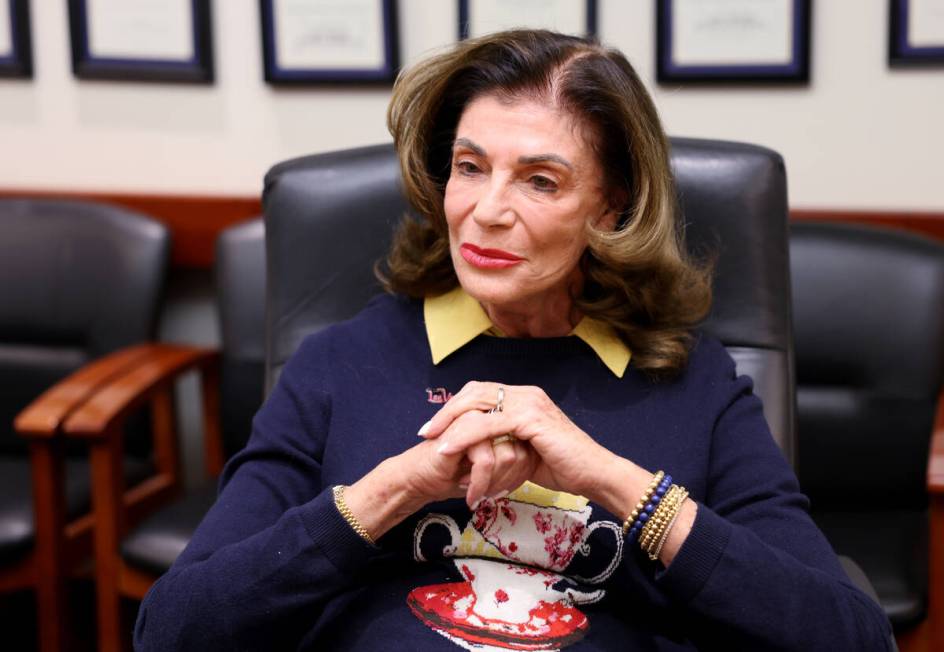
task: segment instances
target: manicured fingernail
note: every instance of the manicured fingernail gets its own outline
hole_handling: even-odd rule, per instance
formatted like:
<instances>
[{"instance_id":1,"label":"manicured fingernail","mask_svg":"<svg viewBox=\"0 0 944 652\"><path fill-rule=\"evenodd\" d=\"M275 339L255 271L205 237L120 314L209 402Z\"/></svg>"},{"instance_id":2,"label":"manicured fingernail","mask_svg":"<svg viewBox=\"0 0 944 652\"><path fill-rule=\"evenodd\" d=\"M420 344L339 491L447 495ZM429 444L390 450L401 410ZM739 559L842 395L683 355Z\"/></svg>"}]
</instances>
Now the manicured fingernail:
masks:
<instances>
[{"instance_id":1,"label":"manicured fingernail","mask_svg":"<svg viewBox=\"0 0 944 652\"><path fill-rule=\"evenodd\" d=\"M490 498L493 500L497 500L503 498L509 494L509 490L502 490L496 494L492 497Z\"/></svg>"},{"instance_id":2,"label":"manicured fingernail","mask_svg":"<svg viewBox=\"0 0 944 652\"><path fill-rule=\"evenodd\" d=\"M458 488L464 491L466 491L468 489L469 485L468 483L460 483L456 486L458 486Z\"/></svg>"},{"instance_id":3,"label":"manicured fingernail","mask_svg":"<svg viewBox=\"0 0 944 652\"><path fill-rule=\"evenodd\" d=\"M437 453L443 455L448 454L452 452L449 442L443 442L437 449Z\"/></svg>"},{"instance_id":4,"label":"manicured fingernail","mask_svg":"<svg viewBox=\"0 0 944 652\"><path fill-rule=\"evenodd\" d=\"M476 500L475 500L470 507L472 511L474 511L480 506L484 499L485 498L480 498Z\"/></svg>"},{"instance_id":5,"label":"manicured fingernail","mask_svg":"<svg viewBox=\"0 0 944 652\"><path fill-rule=\"evenodd\" d=\"M424 437L428 432L431 426L431 420L423 424L423 425L419 430L417 434L420 437Z\"/></svg>"}]
</instances>

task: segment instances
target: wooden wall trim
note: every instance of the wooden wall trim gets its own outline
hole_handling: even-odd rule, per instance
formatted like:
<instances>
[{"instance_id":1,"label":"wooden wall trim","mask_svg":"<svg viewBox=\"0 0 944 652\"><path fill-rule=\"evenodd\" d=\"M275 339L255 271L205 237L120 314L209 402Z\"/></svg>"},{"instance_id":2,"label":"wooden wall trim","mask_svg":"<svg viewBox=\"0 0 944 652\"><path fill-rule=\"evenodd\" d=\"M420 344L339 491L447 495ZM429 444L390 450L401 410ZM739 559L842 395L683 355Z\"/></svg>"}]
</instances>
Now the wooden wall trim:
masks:
<instances>
[{"instance_id":1,"label":"wooden wall trim","mask_svg":"<svg viewBox=\"0 0 944 652\"><path fill-rule=\"evenodd\" d=\"M170 228L173 240L172 263L176 268L209 268L213 263L215 241L220 232L230 226L262 215L261 198L244 196L213 196L124 193L10 190L0 189L0 197L23 197L73 199L104 202L121 206L151 216L164 223ZM836 221L889 226L919 233L944 241L944 212L880 211L860 211L825 209L793 209L790 216L794 220Z\"/></svg>"},{"instance_id":2,"label":"wooden wall trim","mask_svg":"<svg viewBox=\"0 0 944 652\"><path fill-rule=\"evenodd\" d=\"M21 197L94 201L117 205L152 217L169 226L172 236L172 266L179 268L209 268L213 263L215 242L219 233L227 227L261 215L262 210L260 197L179 195L89 192L6 190L0 189L0 197Z\"/></svg>"},{"instance_id":3,"label":"wooden wall trim","mask_svg":"<svg viewBox=\"0 0 944 652\"><path fill-rule=\"evenodd\" d=\"M887 226L919 233L939 240L944 241L944 212L874 211L860 211L817 209L793 209L790 213L792 220L819 221L832 221Z\"/></svg>"}]
</instances>

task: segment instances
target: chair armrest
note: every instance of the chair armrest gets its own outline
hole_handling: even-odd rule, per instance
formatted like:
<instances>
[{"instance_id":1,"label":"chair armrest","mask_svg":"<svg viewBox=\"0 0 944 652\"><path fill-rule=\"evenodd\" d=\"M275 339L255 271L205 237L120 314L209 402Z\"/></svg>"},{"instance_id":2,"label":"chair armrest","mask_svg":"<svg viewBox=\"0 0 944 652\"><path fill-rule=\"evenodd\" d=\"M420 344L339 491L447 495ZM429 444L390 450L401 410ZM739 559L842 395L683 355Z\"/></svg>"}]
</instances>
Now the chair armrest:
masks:
<instances>
[{"instance_id":1,"label":"chair armrest","mask_svg":"<svg viewBox=\"0 0 944 652\"><path fill-rule=\"evenodd\" d=\"M138 363L153 345L143 344L127 347L97 359L61 380L38 397L18 414L14 422L14 428L19 435L28 438L48 438L58 433L66 418L89 398L96 390Z\"/></svg>"},{"instance_id":2,"label":"chair armrest","mask_svg":"<svg viewBox=\"0 0 944 652\"><path fill-rule=\"evenodd\" d=\"M117 375L103 385L65 420L64 432L71 437L95 439L105 437L134 410L142 405L159 390L176 380L180 375L196 369L203 371L214 369L218 366L219 353L213 350L177 345L155 344L148 347L144 354L125 373Z\"/></svg>"},{"instance_id":3,"label":"chair armrest","mask_svg":"<svg viewBox=\"0 0 944 652\"><path fill-rule=\"evenodd\" d=\"M153 410L155 449L158 467L166 471L176 466L176 449L172 391L173 384L181 375L196 370L201 372L203 415L207 473L212 476L218 475L223 466L223 451L219 420L219 354L216 350L169 344L156 344L150 346L142 357L131 367L101 387L66 419L62 429L67 437L97 440L117 439L121 433L121 426L128 415L143 404L151 402Z\"/></svg>"}]
</instances>

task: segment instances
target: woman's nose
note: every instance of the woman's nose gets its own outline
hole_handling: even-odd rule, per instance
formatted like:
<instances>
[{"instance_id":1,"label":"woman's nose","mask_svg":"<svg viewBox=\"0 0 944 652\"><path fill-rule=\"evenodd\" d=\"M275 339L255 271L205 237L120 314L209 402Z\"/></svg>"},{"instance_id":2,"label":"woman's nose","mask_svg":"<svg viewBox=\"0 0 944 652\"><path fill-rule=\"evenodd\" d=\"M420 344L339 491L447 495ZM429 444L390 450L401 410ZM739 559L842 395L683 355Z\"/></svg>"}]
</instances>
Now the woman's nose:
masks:
<instances>
[{"instance_id":1,"label":"woman's nose","mask_svg":"<svg viewBox=\"0 0 944 652\"><path fill-rule=\"evenodd\" d=\"M473 211L472 218L483 228L499 226L509 226L514 223L515 214L511 205L509 188L506 183L499 179L493 178L487 184L483 184L480 195Z\"/></svg>"}]
</instances>

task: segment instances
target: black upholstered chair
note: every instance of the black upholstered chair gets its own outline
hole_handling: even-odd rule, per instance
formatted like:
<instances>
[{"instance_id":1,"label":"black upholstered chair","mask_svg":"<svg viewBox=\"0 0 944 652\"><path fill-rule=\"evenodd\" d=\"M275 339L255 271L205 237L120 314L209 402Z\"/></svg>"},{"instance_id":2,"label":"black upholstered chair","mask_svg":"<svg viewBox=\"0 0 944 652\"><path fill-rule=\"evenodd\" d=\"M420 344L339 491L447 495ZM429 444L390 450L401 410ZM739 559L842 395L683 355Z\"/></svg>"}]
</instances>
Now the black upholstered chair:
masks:
<instances>
[{"instance_id":1,"label":"black upholstered chair","mask_svg":"<svg viewBox=\"0 0 944 652\"><path fill-rule=\"evenodd\" d=\"M944 476L944 466L932 477L928 470L929 447L937 413L939 458L944 459L944 296L944 246L920 236L884 228L820 223L796 223L790 228L798 384L799 470L802 486L812 500L812 514L839 554L854 556L870 579L896 631L902 634L927 619L932 639L927 649L944 649ZM929 584L929 549L937 580Z\"/></svg>"},{"instance_id":2,"label":"black upholstered chair","mask_svg":"<svg viewBox=\"0 0 944 652\"><path fill-rule=\"evenodd\" d=\"M227 459L244 446L251 432L251 422L263 399L264 359L265 267L264 225L261 218L230 228L223 232L217 242L215 268L221 339L220 362L220 413L223 459ZM193 532L215 500L217 492L216 481L220 468L216 463L207 469L207 481L187 492L177 500L151 515L125 537L121 545L120 554L126 565L151 575L152 580L167 571L187 544ZM211 451L206 458L219 457ZM131 597L143 598L142 592Z\"/></svg>"},{"instance_id":3,"label":"black upholstered chair","mask_svg":"<svg viewBox=\"0 0 944 652\"><path fill-rule=\"evenodd\" d=\"M0 591L34 587L37 593L41 649L58 651L68 646L64 589L66 577L91 551L89 464L81 446L65 447L59 433L62 422L98 386L131 363L141 350L129 347L153 336L169 250L167 229L150 219L115 207L81 202L26 199L0 199ZM122 474L130 481L141 477L149 466L147 442L138 437L127 443ZM30 440L14 436L14 429Z\"/></svg>"},{"instance_id":4,"label":"black upholstered chair","mask_svg":"<svg viewBox=\"0 0 944 652\"><path fill-rule=\"evenodd\" d=\"M108 435L140 405L151 405L153 410L167 415L161 454L179 475L178 438L172 427L174 383L183 375L195 370L201 372L206 482L168 500L154 501L134 520L119 502L107 499L123 489L114 482L96 486L96 571L99 650L120 650L130 643L132 623L122 623L121 597L141 599L156 579L169 569L216 498L216 480L227 457L245 445L251 431L251 419L263 400L265 276L264 227L261 218L226 230L217 241L215 270L222 346L219 352L162 344L149 347L137 368L114 378L68 418L63 429L69 437L88 439L104 473L110 477L119 453L116 439Z\"/></svg>"},{"instance_id":5,"label":"black upholstered chair","mask_svg":"<svg viewBox=\"0 0 944 652\"><path fill-rule=\"evenodd\" d=\"M216 245L216 281L220 326L220 433L222 437L222 459L227 459L246 444L252 429L252 419L262 402L263 367L265 359L265 229L261 218L229 228L221 234ZM216 499L216 479L220 472L219 455L210 450L205 458L212 461L207 467L207 481L187 492L176 501L151 515L125 537L121 544L120 554L127 566L149 574L151 582L168 570L189 542L192 534ZM131 597L144 598L144 592L140 591Z\"/></svg>"},{"instance_id":6,"label":"black upholstered chair","mask_svg":"<svg viewBox=\"0 0 944 652\"><path fill-rule=\"evenodd\" d=\"M717 260L713 309L704 327L728 346L740 373L752 376L773 435L789 462L795 462L795 395L788 245L786 179L783 159L774 151L746 144L673 137L671 159L686 229L688 247L698 255L714 256ZM271 388L283 366L306 335L356 314L380 288L372 272L373 264L388 251L392 230L407 208L399 187L399 168L391 145L381 145L297 158L277 165L267 173L263 200L265 217L268 279L266 385ZM839 558L853 582L874 598L876 594L858 565L847 557Z\"/></svg>"},{"instance_id":7,"label":"black upholstered chair","mask_svg":"<svg viewBox=\"0 0 944 652\"><path fill-rule=\"evenodd\" d=\"M727 344L742 372L753 377L773 433L788 459L793 460L793 423L792 342L788 274L786 180L782 158L772 151L750 145L691 139L672 139L672 161L686 223L689 248L707 255L718 254L715 304L706 328ZM270 387L285 362L307 334L356 314L379 289L371 267L389 248L391 231L407 208L398 186L399 171L392 146L383 145L298 158L275 166L266 177L264 197L269 274L267 383Z\"/></svg>"}]
</instances>

